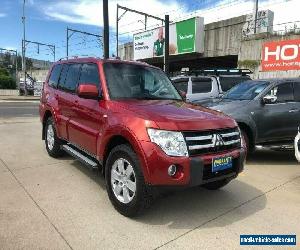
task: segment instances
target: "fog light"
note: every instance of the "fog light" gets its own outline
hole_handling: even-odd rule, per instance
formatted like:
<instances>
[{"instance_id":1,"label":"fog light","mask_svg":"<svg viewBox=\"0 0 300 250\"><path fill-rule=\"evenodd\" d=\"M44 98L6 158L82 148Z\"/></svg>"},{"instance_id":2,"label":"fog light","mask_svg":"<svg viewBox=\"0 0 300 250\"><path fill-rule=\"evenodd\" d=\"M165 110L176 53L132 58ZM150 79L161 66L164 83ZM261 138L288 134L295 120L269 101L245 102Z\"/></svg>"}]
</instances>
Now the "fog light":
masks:
<instances>
[{"instance_id":1,"label":"fog light","mask_svg":"<svg viewBox=\"0 0 300 250\"><path fill-rule=\"evenodd\" d=\"M168 169L168 175L170 176L174 176L175 175L177 171L177 167L174 165L170 165Z\"/></svg>"}]
</instances>

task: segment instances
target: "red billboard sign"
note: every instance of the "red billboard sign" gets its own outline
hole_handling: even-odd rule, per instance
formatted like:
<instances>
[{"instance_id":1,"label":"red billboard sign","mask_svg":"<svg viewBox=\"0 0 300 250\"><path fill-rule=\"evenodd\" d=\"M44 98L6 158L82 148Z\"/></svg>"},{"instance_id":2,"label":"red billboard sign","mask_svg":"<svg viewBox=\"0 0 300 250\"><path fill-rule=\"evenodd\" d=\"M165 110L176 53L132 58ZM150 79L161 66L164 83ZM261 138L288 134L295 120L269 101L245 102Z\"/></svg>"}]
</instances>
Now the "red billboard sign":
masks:
<instances>
[{"instance_id":1,"label":"red billboard sign","mask_svg":"<svg viewBox=\"0 0 300 250\"><path fill-rule=\"evenodd\" d=\"M262 53L262 71L275 71L282 70L280 71L291 70L300 70L300 39L295 40L289 40L277 41L267 42L263 44Z\"/></svg>"}]
</instances>

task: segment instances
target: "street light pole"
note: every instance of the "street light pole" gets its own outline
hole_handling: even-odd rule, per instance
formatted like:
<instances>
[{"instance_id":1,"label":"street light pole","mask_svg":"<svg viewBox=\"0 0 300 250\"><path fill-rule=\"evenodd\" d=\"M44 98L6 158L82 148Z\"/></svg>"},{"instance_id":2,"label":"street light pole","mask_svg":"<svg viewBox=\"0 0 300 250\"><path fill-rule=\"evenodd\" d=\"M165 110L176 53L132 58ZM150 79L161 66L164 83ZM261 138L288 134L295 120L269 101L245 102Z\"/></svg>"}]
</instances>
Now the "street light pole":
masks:
<instances>
[{"instance_id":1,"label":"street light pole","mask_svg":"<svg viewBox=\"0 0 300 250\"><path fill-rule=\"evenodd\" d=\"M23 28L23 32L22 49L22 67L24 78L24 92L25 96L27 95L26 82L26 41L26 37L25 20L25 1L27 0L24 0L23 3L23 14L22 18Z\"/></svg>"}]
</instances>

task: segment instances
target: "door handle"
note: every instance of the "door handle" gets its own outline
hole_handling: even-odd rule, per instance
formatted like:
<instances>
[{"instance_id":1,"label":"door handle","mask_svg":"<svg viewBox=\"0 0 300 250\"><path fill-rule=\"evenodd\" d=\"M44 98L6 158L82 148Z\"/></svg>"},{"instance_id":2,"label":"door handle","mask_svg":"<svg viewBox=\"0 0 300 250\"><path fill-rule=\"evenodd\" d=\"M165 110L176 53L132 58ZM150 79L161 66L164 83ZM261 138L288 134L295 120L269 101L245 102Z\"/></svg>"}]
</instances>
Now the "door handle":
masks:
<instances>
[{"instance_id":1,"label":"door handle","mask_svg":"<svg viewBox=\"0 0 300 250\"><path fill-rule=\"evenodd\" d=\"M290 112L288 113L295 113L300 111L297 109L292 109L288 111Z\"/></svg>"}]
</instances>

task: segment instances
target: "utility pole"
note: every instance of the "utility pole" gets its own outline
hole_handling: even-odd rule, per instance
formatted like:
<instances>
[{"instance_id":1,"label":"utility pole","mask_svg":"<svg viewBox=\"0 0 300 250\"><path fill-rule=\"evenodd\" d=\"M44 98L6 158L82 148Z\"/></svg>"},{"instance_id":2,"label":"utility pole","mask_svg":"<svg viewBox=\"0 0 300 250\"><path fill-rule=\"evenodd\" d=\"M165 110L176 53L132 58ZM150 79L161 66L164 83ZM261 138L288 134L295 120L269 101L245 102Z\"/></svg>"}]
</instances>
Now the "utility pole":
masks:
<instances>
[{"instance_id":1,"label":"utility pole","mask_svg":"<svg viewBox=\"0 0 300 250\"><path fill-rule=\"evenodd\" d=\"M145 17L145 21L144 25L145 31L147 28L147 21L148 17L161 21L162 23L163 24L165 20L163 19L149 14L139 11L125 7L121 6L117 4L117 8L116 25L116 53L117 57L119 56L118 53L119 35L118 28L118 24L121 19L128 11L131 12L141 15ZM119 9L125 10L124 11L119 17Z\"/></svg>"},{"instance_id":2,"label":"utility pole","mask_svg":"<svg viewBox=\"0 0 300 250\"><path fill-rule=\"evenodd\" d=\"M165 15L165 43L164 60L164 70L167 75L169 75L169 15Z\"/></svg>"},{"instance_id":3,"label":"utility pole","mask_svg":"<svg viewBox=\"0 0 300 250\"><path fill-rule=\"evenodd\" d=\"M105 59L109 58L109 21L108 4L108 0L103 0L103 13L104 29L103 33L104 45L104 57Z\"/></svg>"},{"instance_id":4,"label":"utility pole","mask_svg":"<svg viewBox=\"0 0 300 250\"><path fill-rule=\"evenodd\" d=\"M101 40L102 36L100 35L95 34L91 33L78 30L69 28L67 26L67 34L66 38L67 38L66 55L67 59L69 56L69 41L73 34L76 33L84 34L85 35L97 37L100 41L101 43ZM102 46L102 43L101 44Z\"/></svg>"},{"instance_id":5,"label":"utility pole","mask_svg":"<svg viewBox=\"0 0 300 250\"><path fill-rule=\"evenodd\" d=\"M22 18L23 28L23 32L22 49L22 69L24 77L24 92L25 96L27 95L26 82L26 49L25 42L26 38L25 21L25 1L27 0L23 0L23 14Z\"/></svg>"},{"instance_id":6,"label":"utility pole","mask_svg":"<svg viewBox=\"0 0 300 250\"><path fill-rule=\"evenodd\" d=\"M257 30L257 25L258 11L258 0L254 0L254 16L253 14L254 20L254 34L256 34Z\"/></svg>"},{"instance_id":7,"label":"utility pole","mask_svg":"<svg viewBox=\"0 0 300 250\"><path fill-rule=\"evenodd\" d=\"M68 47L69 49L69 29L67 26L67 36L66 43L67 41L66 50L66 54L67 60L69 55L68 51L69 53Z\"/></svg>"}]
</instances>

